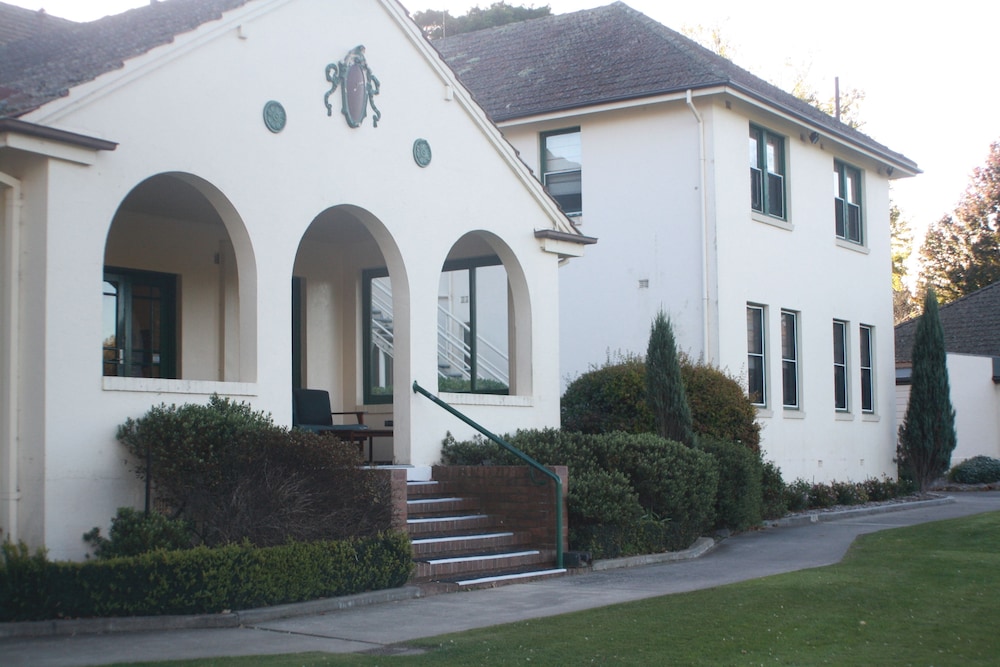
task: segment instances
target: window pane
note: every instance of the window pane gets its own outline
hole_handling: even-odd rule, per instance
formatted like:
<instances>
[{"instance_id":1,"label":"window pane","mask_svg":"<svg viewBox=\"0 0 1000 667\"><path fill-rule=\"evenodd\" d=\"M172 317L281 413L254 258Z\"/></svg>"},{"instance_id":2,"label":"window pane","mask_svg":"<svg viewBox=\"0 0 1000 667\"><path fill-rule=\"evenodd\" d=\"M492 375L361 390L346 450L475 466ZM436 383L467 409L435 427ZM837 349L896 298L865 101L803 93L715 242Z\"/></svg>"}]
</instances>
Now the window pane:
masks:
<instances>
[{"instance_id":1,"label":"window pane","mask_svg":"<svg viewBox=\"0 0 1000 667\"><path fill-rule=\"evenodd\" d=\"M872 351L872 331L871 327L865 326L861 326L859 330L860 345L861 391L862 411L867 412L874 412L874 407L873 396L874 398Z\"/></svg>"},{"instance_id":2,"label":"window pane","mask_svg":"<svg viewBox=\"0 0 1000 667\"><path fill-rule=\"evenodd\" d=\"M551 196L555 199L564 212L569 214L582 212L582 180L580 171L571 171L558 173L549 173L544 176L543 182Z\"/></svg>"},{"instance_id":3,"label":"window pane","mask_svg":"<svg viewBox=\"0 0 1000 667\"><path fill-rule=\"evenodd\" d=\"M507 392L509 372L508 351L508 294L506 270L503 265L475 267L475 287L474 300L476 329L475 344L475 369L477 381L474 391L485 392Z\"/></svg>"},{"instance_id":4,"label":"window pane","mask_svg":"<svg viewBox=\"0 0 1000 667\"><path fill-rule=\"evenodd\" d=\"M749 147L749 166L752 168L759 168L762 166L759 161L759 131L752 127L750 128Z\"/></svg>"},{"instance_id":5,"label":"window pane","mask_svg":"<svg viewBox=\"0 0 1000 667\"><path fill-rule=\"evenodd\" d=\"M766 158L767 170L772 173L779 174L785 173L781 165L782 160L783 140L779 137L767 135Z\"/></svg>"},{"instance_id":6,"label":"window pane","mask_svg":"<svg viewBox=\"0 0 1000 667\"><path fill-rule=\"evenodd\" d=\"M546 135L544 148L545 154L545 168L546 172L573 170L580 170L582 166L581 135L579 131L556 134Z\"/></svg>"},{"instance_id":7,"label":"window pane","mask_svg":"<svg viewBox=\"0 0 1000 667\"><path fill-rule=\"evenodd\" d=\"M764 308L748 305L747 310L748 372L748 391L751 401L757 405L766 405L765 345L764 334Z\"/></svg>"},{"instance_id":8,"label":"window pane","mask_svg":"<svg viewBox=\"0 0 1000 667\"><path fill-rule=\"evenodd\" d=\"M797 314L790 312L781 312L782 378L783 402L784 407L798 407L797 382L798 375L797 332Z\"/></svg>"},{"instance_id":9,"label":"window pane","mask_svg":"<svg viewBox=\"0 0 1000 667\"><path fill-rule=\"evenodd\" d=\"M777 217L784 217L784 184L782 176L774 173L768 173L768 214Z\"/></svg>"},{"instance_id":10,"label":"window pane","mask_svg":"<svg viewBox=\"0 0 1000 667\"><path fill-rule=\"evenodd\" d=\"M834 362L840 364L844 364L846 360L846 354L844 336L844 324L841 322L834 322L833 328L834 344Z\"/></svg>"},{"instance_id":11,"label":"window pane","mask_svg":"<svg viewBox=\"0 0 1000 667\"><path fill-rule=\"evenodd\" d=\"M833 321L833 347L835 394L835 409L839 411L846 411L848 407L848 377L846 359L846 323L838 321Z\"/></svg>"},{"instance_id":12,"label":"window pane","mask_svg":"<svg viewBox=\"0 0 1000 667\"><path fill-rule=\"evenodd\" d=\"M847 383L846 368L843 366L835 366L835 408L838 410L847 410Z\"/></svg>"},{"instance_id":13,"label":"window pane","mask_svg":"<svg viewBox=\"0 0 1000 667\"><path fill-rule=\"evenodd\" d=\"M371 278L369 282L368 324L367 377L368 393L372 398L392 396L393 391L394 334L391 279L387 276Z\"/></svg>"},{"instance_id":14,"label":"window pane","mask_svg":"<svg viewBox=\"0 0 1000 667\"><path fill-rule=\"evenodd\" d=\"M102 359L104 376L119 376L118 351L118 323L119 287L116 282L104 281L102 327L103 349Z\"/></svg>"}]
</instances>

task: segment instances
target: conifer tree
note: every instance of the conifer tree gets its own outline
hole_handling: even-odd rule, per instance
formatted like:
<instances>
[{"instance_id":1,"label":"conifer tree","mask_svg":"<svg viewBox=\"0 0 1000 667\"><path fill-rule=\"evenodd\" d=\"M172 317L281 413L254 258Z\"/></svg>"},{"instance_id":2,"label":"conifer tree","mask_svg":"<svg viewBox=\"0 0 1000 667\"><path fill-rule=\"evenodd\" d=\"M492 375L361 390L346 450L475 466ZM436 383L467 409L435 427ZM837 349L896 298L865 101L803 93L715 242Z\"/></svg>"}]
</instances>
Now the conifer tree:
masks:
<instances>
[{"instance_id":1,"label":"conifer tree","mask_svg":"<svg viewBox=\"0 0 1000 667\"><path fill-rule=\"evenodd\" d=\"M932 482L949 468L951 456L956 444L955 413L951 403L943 330L939 317L937 298L932 288L925 295L923 312L918 322L912 354L911 390L904 420L899 429L898 459L902 471L909 471L921 491L926 490Z\"/></svg>"},{"instance_id":2,"label":"conifer tree","mask_svg":"<svg viewBox=\"0 0 1000 667\"><path fill-rule=\"evenodd\" d=\"M676 347L675 340L670 321L661 310L652 324L646 359L646 368L647 401L653 413L657 432L662 437L691 446L695 444L691 413L687 398Z\"/></svg>"}]
</instances>

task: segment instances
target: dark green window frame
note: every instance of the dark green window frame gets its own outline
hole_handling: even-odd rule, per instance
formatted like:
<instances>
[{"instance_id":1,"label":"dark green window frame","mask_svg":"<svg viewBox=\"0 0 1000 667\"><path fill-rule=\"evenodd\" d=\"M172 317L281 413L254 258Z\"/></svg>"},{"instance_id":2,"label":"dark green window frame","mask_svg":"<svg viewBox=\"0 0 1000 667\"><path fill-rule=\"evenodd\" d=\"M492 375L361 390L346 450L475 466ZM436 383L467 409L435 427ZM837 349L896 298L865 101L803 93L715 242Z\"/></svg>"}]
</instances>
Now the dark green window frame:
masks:
<instances>
[{"instance_id":1,"label":"dark green window frame","mask_svg":"<svg viewBox=\"0 0 1000 667\"><path fill-rule=\"evenodd\" d=\"M871 414L875 412L874 389L874 365L873 361L874 353L873 347L874 343L874 327L867 325L860 325L859 329L860 349L861 393L861 408L863 413Z\"/></svg>"},{"instance_id":2,"label":"dark green window frame","mask_svg":"<svg viewBox=\"0 0 1000 667\"><path fill-rule=\"evenodd\" d=\"M848 347L848 323L840 320L833 320L833 355L835 410L839 412L849 412L849 378L847 353Z\"/></svg>"},{"instance_id":3,"label":"dark green window frame","mask_svg":"<svg viewBox=\"0 0 1000 667\"><path fill-rule=\"evenodd\" d=\"M541 180L547 191L557 202L567 216L582 216L582 160L581 131L579 127L575 127L541 133L540 137L541 159ZM549 150L549 140L566 139L570 135L576 135L576 148L565 154L561 151Z\"/></svg>"},{"instance_id":4,"label":"dark green window frame","mask_svg":"<svg viewBox=\"0 0 1000 667\"><path fill-rule=\"evenodd\" d=\"M755 125L750 125L749 134L749 150L751 193L751 207L754 211L782 220L786 220L786 183L785 138Z\"/></svg>"},{"instance_id":5,"label":"dark green window frame","mask_svg":"<svg viewBox=\"0 0 1000 667\"><path fill-rule=\"evenodd\" d=\"M102 375L109 376L139 377L169 379L177 379L177 275L111 267L105 267L103 288L104 338L102 349Z\"/></svg>"},{"instance_id":6,"label":"dark green window frame","mask_svg":"<svg viewBox=\"0 0 1000 667\"><path fill-rule=\"evenodd\" d=\"M766 407L767 403L766 338L766 307L761 305L748 303L746 308L747 320L748 366L748 394L751 401L757 407Z\"/></svg>"},{"instance_id":7,"label":"dark green window frame","mask_svg":"<svg viewBox=\"0 0 1000 667\"><path fill-rule=\"evenodd\" d=\"M363 397L365 404L389 404L393 402L393 366L391 313L387 314L390 320L386 322L386 315L378 305L373 305L373 298L379 290L374 288L373 281L389 277L388 269L384 268L363 270L362 275L362 315L363 329L362 333L363 357ZM391 285L389 285L389 296L391 304ZM389 349L384 348L388 343Z\"/></svg>"},{"instance_id":8,"label":"dark green window frame","mask_svg":"<svg viewBox=\"0 0 1000 667\"><path fill-rule=\"evenodd\" d=\"M861 245L864 243L864 223L862 211L862 170L835 159L834 164L834 186L835 228L837 238Z\"/></svg>"},{"instance_id":9,"label":"dark green window frame","mask_svg":"<svg viewBox=\"0 0 1000 667\"><path fill-rule=\"evenodd\" d=\"M468 327L463 341L467 348L463 355L463 370L462 377L444 377L439 374L438 391L462 393L505 395L510 394L509 379L509 350L503 362L507 364L507 369L500 369L508 375L506 381L485 376L493 374L489 369L490 346L480 331L479 303L477 285L477 271L484 268L502 266L502 261L496 256L483 256L467 259L446 261L442 269L442 274L450 272L468 271L469 321L465 323ZM447 347L446 341L442 340L443 332L439 322L438 341L439 356L442 349ZM509 320L502 335L507 336L511 326ZM443 363L439 357L439 368Z\"/></svg>"}]
</instances>

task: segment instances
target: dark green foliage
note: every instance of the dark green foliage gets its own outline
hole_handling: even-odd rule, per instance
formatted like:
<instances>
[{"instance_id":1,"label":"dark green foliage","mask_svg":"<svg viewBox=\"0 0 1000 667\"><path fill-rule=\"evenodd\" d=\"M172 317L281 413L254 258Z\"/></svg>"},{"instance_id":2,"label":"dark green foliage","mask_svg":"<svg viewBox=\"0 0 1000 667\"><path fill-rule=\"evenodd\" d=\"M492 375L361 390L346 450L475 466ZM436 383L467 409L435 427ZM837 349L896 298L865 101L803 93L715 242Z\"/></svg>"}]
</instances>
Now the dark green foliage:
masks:
<instances>
[{"instance_id":1,"label":"dark green foliage","mask_svg":"<svg viewBox=\"0 0 1000 667\"><path fill-rule=\"evenodd\" d=\"M785 503L789 511L794 512L805 510L810 507L810 497L811 483L801 479L796 479L785 487Z\"/></svg>"},{"instance_id":2,"label":"dark green foliage","mask_svg":"<svg viewBox=\"0 0 1000 667\"><path fill-rule=\"evenodd\" d=\"M1000 460L984 456L975 456L955 466L949 473L949 480L961 484L979 484L1000 482Z\"/></svg>"},{"instance_id":3,"label":"dark green foliage","mask_svg":"<svg viewBox=\"0 0 1000 667\"><path fill-rule=\"evenodd\" d=\"M641 359L633 357L609 363L581 375L569 384L562 398L561 407L562 426L565 431L588 433L605 433L615 431L634 433L653 432L655 428L653 415L646 401L646 367Z\"/></svg>"},{"instance_id":4,"label":"dark green foliage","mask_svg":"<svg viewBox=\"0 0 1000 667\"><path fill-rule=\"evenodd\" d=\"M899 428L899 443L896 454L900 468L907 470L920 490L924 491L949 468L951 455L956 443L954 420L955 413L951 403L943 333L939 317L937 300L933 290L928 290L924 302L924 310L917 325L912 356L912 377L909 399L903 423Z\"/></svg>"},{"instance_id":5,"label":"dark green foliage","mask_svg":"<svg viewBox=\"0 0 1000 667\"><path fill-rule=\"evenodd\" d=\"M391 526L391 505L387 481L362 470L362 458L356 447L329 436L275 427L269 417L243 404L213 396L208 405L158 406L138 420L130 419L119 428L118 437L138 460L137 475L146 477L147 450L151 455L151 473L157 503L191 524L201 542L211 546L247 540L258 546L270 546L290 541L328 540L373 535Z\"/></svg>"},{"instance_id":6,"label":"dark green foliage","mask_svg":"<svg viewBox=\"0 0 1000 667\"><path fill-rule=\"evenodd\" d=\"M838 482L834 481L829 485L836 496L836 505L853 505L864 504L869 501L869 496L864 484L858 484L847 482Z\"/></svg>"},{"instance_id":7,"label":"dark green foliage","mask_svg":"<svg viewBox=\"0 0 1000 667\"><path fill-rule=\"evenodd\" d=\"M811 509L820 509L838 506L848 506L889 500L912 493L912 489L908 484L887 478L879 479L870 478L860 483L834 481L828 484L812 483L799 478L786 486L784 495L788 510L795 512Z\"/></svg>"},{"instance_id":8,"label":"dark green foliage","mask_svg":"<svg viewBox=\"0 0 1000 667\"><path fill-rule=\"evenodd\" d=\"M442 392L468 393L472 391L471 381L461 377L456 378L448 377L438 377L438 390ZM478 378L476 384L476 393L486 393L505 394L509 393L509 389L508 385L496 380L484 378Z\"/></svg>"},{"instance_id":9,"label":"dark green foliage","mask_svg":"<svg viewBox=\"0 0 1000 667\"><path fill-rule=\"evenodd\" d=\"M112 520L108 538L101 537L99 528L95 527L83 536L84 541L94 547L94 555L99 559L134 556L159 549L172 550L191 548L193 544L193 536L187 522L169 518L154 511L147 513L123 506Z\"/></svg>"},{"instance_id":10,"label":"dark green foliage","mask_svg":"<svg viewBox=\"0 0 1000 667\"><path fill-rule=\"evenodd\" d=\"M581 375L569 385L562 399L562 425L565 430L592 433L619 431L634 433L655 432L652 412L646 400L646 366L641 359L633 357L615 361ZM740 442L754 451L759 450L760 428L756 420L756 412L739 381L722 370L680 356L681 369L695 433Z\"/></svg>"},{"instance_id":11,"label":"dark green foliage","mask_svg":"<svg viewBox=\"0 0 1000 667\"><path fill-rule=\"evenodd\" d=\"M646 358L646 397L654 418L655 430L661 437L694 447L695 441L691 412L686 393L671 322L661 310L651 326Z\"/></svg>"},{"instance_id":12,"label":"dark green foliage","mask_svg":"<svg viewBox=\"0 0 1000 667\"><path fill-rule=\"evenodd\" d=\"M762 466L761 488L762 518L766 520L773 520L783 517L788 511L785 483L782 478L780 469L771 461L766 461Z\"/></svg>"},{"instance_id":13,"label":"dark green foliage","mask_svg":"<svg viewBox=\"0 0 1000 667\"><path fill-rule=\"evenodd\" d=\"M567 465L569 469L568 504L571 549L592 552L595 557L684 549L713 525L718 474L712 456L653 435L616 432L604 434L586 434L547 429L538 431L520 431L505 440L544 465ZM517 465L519 461L496 444L482 441L458 442L449 437L443 443L443 459L446 464L471 465L486 463L497 465Z\"/></svg>"},{"instance_id":14,"label":"dark green foliage","mask_svg":"<svg viewBox=\"0 0 1000 667\"><path fill-rule=\"evenodd\" d=\"M707 452L715 458L719 473L719 482L715 505L716 513L715 527L742 531L760 523L762 516L762 483L763 467L758 456L743 445L702 435L699 439L698 449Z\"/></svg>"},{"instance_id":15,"label":"dark green foliage","mask_svg":"<svg viewBox=\"0 0 1000 667\"><path fill-rule=\"evenodd\" d=\"M409 538L400 533L387 533L365 538L332 542L292 543L263 549L233 544L218 548L199 547L181 551L158 550L133 557L75 563L47 562L43 554L30 555L24 546L3 545L3 562L0 571L0 621L18 621L66 618L210 613L288 603L400 586L406 582L412 569L412 554Z\"/></svg>"},{"instance_id":16,"label":"dark green foliage","mask_svg":"<svg viewBox=\"0 0 1000 667\"><path fill-rule=\"evenodd\" d=\"M755 452L760 450L760 426L756 420L756 410L739 381L719 368L682 357L681 368L687 398L690 408L695 433L720 439L738 442Z\"/></svg>"},{"instance_id":17,"label":"dark green foliage","mask_svg":"<svg viewBox=\"0 0 1000 667\"><path fill-rule=\"evenodd\" d=\"M547 4L541 7L510 5L503 1L494 2L486 8L481 8L477 5L469 9L467 13L453 18L447 10L427 10L414 12L413 21L420 27L427 38L433 40L446 36L459 34L531 19L549 16L552 12Z\"/></svg>"}]
</instances>

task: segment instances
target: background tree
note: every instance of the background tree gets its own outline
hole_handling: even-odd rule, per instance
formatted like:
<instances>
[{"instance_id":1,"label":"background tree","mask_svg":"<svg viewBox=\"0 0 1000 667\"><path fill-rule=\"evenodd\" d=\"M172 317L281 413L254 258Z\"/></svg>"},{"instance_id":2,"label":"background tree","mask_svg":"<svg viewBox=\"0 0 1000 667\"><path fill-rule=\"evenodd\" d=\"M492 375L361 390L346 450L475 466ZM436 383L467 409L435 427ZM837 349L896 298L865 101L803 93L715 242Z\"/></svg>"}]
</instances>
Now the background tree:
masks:
<instances>
[{"instance_id":1,"label":"background tree","mask_svg":"<svg viewBox=\"0 0 1000 667\"><path fill-rule=\"evenodd\" d=\"M912 254L913 233L907 221L903 218L900 210L895 203L890 203L890 222L891 244L893 307L895 325L917 315L917 304L912 294L905 283L908 272L906 264Z\"/></svg>"},{"instance_id":2,"label":"background tree","mask_svg":"<svg viewBox=\"0 0 1000 667\"><path fill-rule=\"evenodd\" d=\"M916 485L923 491L949 468L951 456L956 444L956 436L954 424L955 412L951 403L943 330L939 317L937 298L932 288L926 292L923 312L917 325L912 355L912 376L910 394L903 422L899 429L898 459L902 475L911 474Z\"/></svg>"},{"instance_id":3,"label":"background tree","mask_svg":"<svg viewBox=\"0 0 1000 667\"><path fill-rule=\"evenodd\" d=\"M828 97L821 96L817 90L808 80L810 67L797 69L792 89L792 94L802 100L833 117L837 116L838 107L837 92ZM861 118L861 104L865 98L865 91L854 87L846 87L839 90L839 103L840 121L852 128L857 129L861 128L865 123Z\"/></svg>"},{"instance_id":4,"label":"background tree","mask_svg":"<svg viewBox=\"0 0 1000 667\"><path fill-rule=\"evenodd\" d=\"M953 213L945 216L929 228L921 251L923 266L921 285L924 289L933 288L944 302L949 302L1000 280L1000 142L993 142L985 164L975 169L961 201Z\"/></svg>"},{"instance_id":5,"label":"background tree","mask_svg":"<svg viewBox=\"0 0 1000 667\"><path fill-rule=\"evenodd\" d=\"M735 46L724 33L722 27L718 22L707 26L700 24L683 26L680 31L682 34L727 60L733 61L736 54Z\"/></svg>"},{"instance_id":6,"label":"background tree","mask_svg":"<svg viewBox=\"0 0 1000 667\"><path fill-rule=\"evenodd\" d=\"M671 322L661 310L652 323L646 358L646 374L647 400L653 415L657 433L662 437L691 446L695 444L691 412L687 398Z\"/></svg>"},{"instance_id":7,"label":"background tree","mask_svg":"<svg viewBox=\"0 0 1000 667\"><path fill-rule=\"evenodd\" d=\"M427 38L432 40L451 35L459 34L551 15L551 11L548 5L536 8L519 5L510 5L502 0L493 3L487 8L473 7L465 14L453 18L447 10L436 10L430 9L417 12L412 17L414 21L422 30Z\"/></svg>"}]
</instances>

